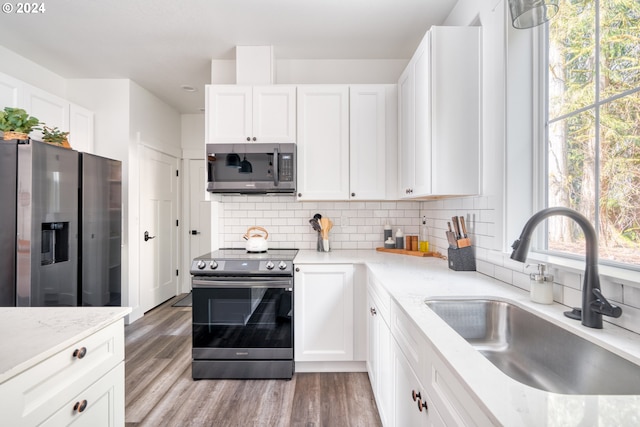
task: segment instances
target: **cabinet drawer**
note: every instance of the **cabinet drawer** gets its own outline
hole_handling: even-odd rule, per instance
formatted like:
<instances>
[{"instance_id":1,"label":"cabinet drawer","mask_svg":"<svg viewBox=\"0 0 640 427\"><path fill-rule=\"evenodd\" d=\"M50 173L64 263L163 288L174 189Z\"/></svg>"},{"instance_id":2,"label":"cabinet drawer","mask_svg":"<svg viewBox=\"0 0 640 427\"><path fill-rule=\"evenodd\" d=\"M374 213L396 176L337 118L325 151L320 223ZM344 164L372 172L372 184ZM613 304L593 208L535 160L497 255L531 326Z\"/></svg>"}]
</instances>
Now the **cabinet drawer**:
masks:
<instances>
[{"instance_id":1,"label":"cabinet drawer","mask_svg":"<svg viewBox=\"0 0 640 427\"><path fill-rule=\"evenodd\" d=\"M423 381L441 415L446 421L446 425L471 426L487 426L496 425L487 416L474 399L436 353L434 349L427 345L426 352L426 363L427 375Z\"/></svg>"},{"instance_id":2,"label":"cabinet drawer","mask_svg":"<svg viewBox=\"0 0 640 427\"><path fill-rule=\"evenodd\" d=\"M55 413L72 398L98 380L124 360L124 320L120 320L70 346L3 384L1 389L3 397L2 405L3 421L9 425L37 425Z\"/></svg>"},{"instance_id":3,"label":"cabinet drawer","mask_svg":"<svg viewBox=\"0 0 640 427\"><path fill-rule=\"evenodd\" d=\"M425 373L422 361L424 360L426 343L422 333L414 322L400 307L396 302L391 302L391 322L390 326L391 332L400 349L401 349L412 368L420 378L424 378Z\"/></svg>"},{"instance_id":4,"label":"cabinet drawer","mask_svg":"<svg viewBox=\"0 0 640 427\"><path fill-rule=\"evenodd\" d=\"M372 296L372 298L378 309L381 316L389 326L390 320L390 310L391 300L389 295L386 291L381 283L374 277L369 274L368 281L368 288L369 292Z\"/></svg>"},{"instance_id":5,"label":"cabinet drawer","mask_svg":"<svg viewBox=\"0 0 640 427\"><path fill-rule=\"evenodd\" d=\"M82 426L93 427L112 427L124 425L124 362L120 362L116 367L88 388L80 393L70 400L55 414L44 422L42 426L52 427L59 426L71 426L78 427ZM84 404L84 410L80 410Z\"/></svg>"}]
</instances>

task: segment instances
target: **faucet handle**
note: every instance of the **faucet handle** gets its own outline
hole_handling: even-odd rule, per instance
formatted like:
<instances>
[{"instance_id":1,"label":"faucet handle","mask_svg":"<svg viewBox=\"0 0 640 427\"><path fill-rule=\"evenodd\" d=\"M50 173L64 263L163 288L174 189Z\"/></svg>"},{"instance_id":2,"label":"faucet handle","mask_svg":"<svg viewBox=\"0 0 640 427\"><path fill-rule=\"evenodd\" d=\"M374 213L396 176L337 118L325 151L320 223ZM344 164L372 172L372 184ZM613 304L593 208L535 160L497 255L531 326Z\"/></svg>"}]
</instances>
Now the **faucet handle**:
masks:
<instances>
[{"instance_id":1,"label":"faucet handle","mask_svg":"<svg viewBox=\"0 0 640 427\"><path fill-rule=\"evenodd\" d=\"M603 315L604 315L616 318L620 317L622 313L622 309L618 306L611 304L603 295L600 289L596 288L591 292L599 299L591 303L593 310Z\"/></svg>"}]
</instances>

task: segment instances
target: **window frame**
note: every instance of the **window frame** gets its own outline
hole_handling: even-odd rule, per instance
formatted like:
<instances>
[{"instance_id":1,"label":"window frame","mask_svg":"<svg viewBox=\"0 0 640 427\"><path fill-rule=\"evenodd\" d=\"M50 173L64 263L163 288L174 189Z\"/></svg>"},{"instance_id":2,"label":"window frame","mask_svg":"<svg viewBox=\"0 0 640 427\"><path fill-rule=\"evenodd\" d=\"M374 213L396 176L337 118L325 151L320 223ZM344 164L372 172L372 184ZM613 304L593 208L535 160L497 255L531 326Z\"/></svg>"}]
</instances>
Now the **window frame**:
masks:
<instances>
[{"instance_id":1,"label":"window frame","mask_svg":"<svg viewBox=\"0 0 640 427\"><path fill-rule=\"evenodd\" d=\"M599 86L594 87L594 103L551 120L549 120L549 22L534 28L533 47L532 51L534 68L532 72L534 86L532 101L534 105L533 112L533 149L534 173L533 204L536 212L547 207L549 182L548 177L548 168L549 126L553 123L581 113L585 111L594 110L595 121L596 157L594 166L596 179L595 200L600 200L600 149L601 145L600 122L600 110L608 103L640 91L639 87L602 99ZM574 266L576 261L584 261L585 256L550 250L548 248L548 228L545 220L538 228L532 241L531 252L540 259L560 261L565 259L568 266ZM599 258L599 264L610 268L614 271L619 269L634 272L640 271L640 265L625 263ZM601 76L600 63L600 43L595 42L595 63L594 80L598 85ZM600 0L595 0L595 22L594 35L596 40L600 40ZM598 224L600 217L599 206L595 206L595 223ZM596 233L600 233L597 226Z\"/></svg>"}]
</instances>

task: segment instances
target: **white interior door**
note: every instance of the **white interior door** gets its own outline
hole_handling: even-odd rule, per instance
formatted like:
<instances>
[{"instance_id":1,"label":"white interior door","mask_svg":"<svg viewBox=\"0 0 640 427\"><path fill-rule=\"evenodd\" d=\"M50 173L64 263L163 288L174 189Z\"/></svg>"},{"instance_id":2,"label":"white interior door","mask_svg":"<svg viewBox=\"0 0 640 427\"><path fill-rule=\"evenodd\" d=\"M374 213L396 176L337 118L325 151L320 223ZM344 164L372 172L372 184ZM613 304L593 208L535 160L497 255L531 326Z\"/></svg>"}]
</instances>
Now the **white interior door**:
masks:
<instances>
[{"instance_id":1,"label":"white interior door","mask_svg":"<svg viewBox=\"0 0 640 427\"><path fill-rule=\"evenodd\" d=\"M188 264L185 271L189 272L190 262L196 257L207 253L212 250L211 228L211 206L212 202L207 200L206 185L206 164L204 160L198 159L193 160L189 160L189 204L190 208L188 228L189 236L189 251Z\"/></svg>"},{"instance_id":2,"label":"white interior door","mask_svg":"<svg viewBox=\"0 0 640 427\"><path fill-rule=\"evenodd\" d=\"M141 146L140 171L140 240L140 283L141 305L144 312L149 310L177 294L177 288L178 278L176 274L178 252L177 229L176 225L178 193L176 174L178 161L175 157Z\"/></svg>"}]
</instances>

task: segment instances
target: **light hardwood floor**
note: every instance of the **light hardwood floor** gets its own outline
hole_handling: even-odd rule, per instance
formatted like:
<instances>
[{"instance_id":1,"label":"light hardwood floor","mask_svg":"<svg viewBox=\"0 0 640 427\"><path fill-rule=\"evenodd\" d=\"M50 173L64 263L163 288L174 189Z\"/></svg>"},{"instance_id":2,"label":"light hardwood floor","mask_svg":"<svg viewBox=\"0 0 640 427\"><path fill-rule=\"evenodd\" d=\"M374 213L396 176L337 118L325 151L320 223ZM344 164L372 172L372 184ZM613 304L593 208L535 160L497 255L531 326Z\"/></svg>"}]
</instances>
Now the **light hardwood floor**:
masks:
<instances>
[{"instance_id":1,"label":"light hardwood floor","mask_svg":"<svg viewBox=\"0 0 640 427\"><path fill-rule=\"evenodd\" d=\"M380 421L368 378L367 373L298 373L290 380L206 380L194 381L191 377L191 307L172 307L173 303L179 300L179 296L150 311L141 319L125 327L126 345L125 352L125 421L127 427L150 426L300 426L308 427L325 426L381 426Z\"/></svg>"}]
</instances>

